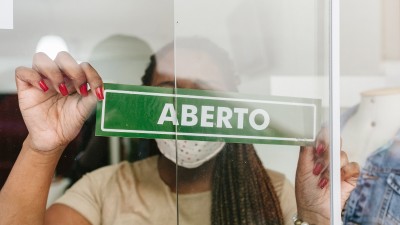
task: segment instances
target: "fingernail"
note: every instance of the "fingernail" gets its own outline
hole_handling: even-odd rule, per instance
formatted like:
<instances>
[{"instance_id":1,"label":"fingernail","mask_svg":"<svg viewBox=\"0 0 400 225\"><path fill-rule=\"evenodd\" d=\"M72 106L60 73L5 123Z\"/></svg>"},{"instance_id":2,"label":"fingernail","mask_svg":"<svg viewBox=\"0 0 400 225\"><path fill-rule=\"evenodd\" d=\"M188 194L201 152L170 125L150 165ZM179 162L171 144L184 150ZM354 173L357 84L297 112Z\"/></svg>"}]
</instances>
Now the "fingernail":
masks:
<instances>
[{"instance_id":1,"label":"fingernail","mask_svg":"<svg viewBox=\"0 0 400 225\"><path fill-rule=\"evenodd\" d=\"M82 96L87 96L88 95L87 84L88 83L85 83L81 85L80 88L80 92Z\"/></svg>"},{"instance_id":2,"label":"fingernail","mask_svg":"<svg viewBox=\"0 0 400 225\"><path fill-rule=\"evenodd\" d=\"M39 83L40 86L43 91L45 92L49 89L45 82L43 81L45 80L40 80Z\"/></svg>"},{"instance_id":3,"label":"fingernail","mask_svg":"<svg viewBox=\"0 0 400 225\"><path fill-rule=\"evenodd\" d=\"M67 96L68 95L68 91L66 86L65 83L62 83L58 86L60 91L63 96Z\"/></svg>"},{"instance_id":4,"label":"fingernail","mask_svg":"<svg viewBox=\"0 0 400 225\"><path fill-rule=\"evenodd\" d=\"M317 163L314 168L313 170L313 174L315 175L319 175L321 172L323 168L323 165L321 163Z\"/></svg>"},{"instance_id":5,"label":"fingernail","mask_svg":"<svg viewBox=\"0 0 400 225\"><path fill-rule=\"evenodd\" d=\"M103 100L104 99L102 87L98 87L98 89L97 87L95 91L97 96L97 97L99 100Z\"/></svg>"},{"instance_id":6,"label":"fingernail","mask_svg":"<svg viewBox=\"0 0 400 225\"><path fill-rule=\"evenodd\" d=\"M321 189L325 188L328 183L328 179L326 178L322 178L322 180L321 178L318 184L318 185Z\"/></svg>"},{"instance_id":7,"label":"fingernail","mask_svg":"<svg viewBox=\"0 0 400 225\"><path fill-rule=\"evenodd\" d=\"M316 151L317 155L319 155L323 153L325 149L324 150L324 145L323 144L319 144L317 147Z\"/></svg>"}]
</instances>

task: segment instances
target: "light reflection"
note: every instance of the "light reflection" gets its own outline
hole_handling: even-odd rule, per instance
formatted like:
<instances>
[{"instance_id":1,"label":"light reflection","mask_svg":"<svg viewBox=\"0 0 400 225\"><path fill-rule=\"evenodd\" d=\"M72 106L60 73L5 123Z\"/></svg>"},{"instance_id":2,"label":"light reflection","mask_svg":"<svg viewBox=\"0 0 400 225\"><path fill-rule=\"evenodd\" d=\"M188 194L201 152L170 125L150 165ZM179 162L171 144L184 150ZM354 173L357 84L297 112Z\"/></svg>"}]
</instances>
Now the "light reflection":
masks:
<instances>
[{"instance_id":1,"label":"light reflection","mask_svg":"<svg viewBox=\"0 0 400 225\"><path fill-rule=\"evenodd\" d=\"M41 38L38 43L36 48L36 52L43 52L48 55L51 59L55 59L56 55L61 51L68 51L68 48L66 43L64 39L59 36L53 35L46 35Z\"/></svg>"}]
</instances>

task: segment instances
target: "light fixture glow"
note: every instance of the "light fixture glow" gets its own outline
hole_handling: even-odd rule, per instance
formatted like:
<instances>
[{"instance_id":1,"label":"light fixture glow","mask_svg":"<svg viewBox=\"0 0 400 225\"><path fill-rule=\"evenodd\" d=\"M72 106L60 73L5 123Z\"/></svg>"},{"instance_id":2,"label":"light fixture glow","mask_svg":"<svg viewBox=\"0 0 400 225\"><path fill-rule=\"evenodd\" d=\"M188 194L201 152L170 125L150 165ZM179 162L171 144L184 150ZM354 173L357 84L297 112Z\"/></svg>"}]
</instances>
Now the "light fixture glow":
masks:
<instances>
[{"instance_id":1,"label":"light fixture glow","mask_svg":"<svg viewBox=\"0 0 400 225\"><path fill-rule=\"evenodd\" d=\"M68 51L68 48L66 43L63 38L59 36L51 35L46 35L41 38L38 43L36 48L36 52L43 52L47 55L52 59L56 59L55 58L60 51Z\"/></svg>"}]
</instances>

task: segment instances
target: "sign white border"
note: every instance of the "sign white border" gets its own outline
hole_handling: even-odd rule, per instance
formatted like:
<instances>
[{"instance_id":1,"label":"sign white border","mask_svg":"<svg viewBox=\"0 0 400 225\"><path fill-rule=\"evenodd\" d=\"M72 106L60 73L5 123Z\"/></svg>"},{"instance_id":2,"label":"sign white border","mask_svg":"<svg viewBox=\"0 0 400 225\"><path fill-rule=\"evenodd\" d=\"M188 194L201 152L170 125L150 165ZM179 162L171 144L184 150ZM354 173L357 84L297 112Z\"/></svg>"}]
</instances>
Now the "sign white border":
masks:
<instances>
[{"instance_id":1,"label":"sign white border","mask_svg":"<svg viewBox=\"0 0 400 225\"><path fill-rule=\"evenodd\" d=\"M306 141L310 142L315 141L316 135L316 123L317 115L316 108L317 108L315 104L305 103L298 103L277 101L263 100L242 99L222 97L197 96L195 95L168 94L160 93L145 92L135 91L130 91L114 90L108 89L104 91L104 99L102 103L101 128L102 131L107 132L132 133L159 134L183 136L215 137L229 138L248 139L270 140L291 141ZM207 134L195 133L173 132L150 131L140 130L113 129L106 128L104 127L105 111L107 93L131 94L136 95L145 95L149 96L170 97L181 98L204 99L226 101L247 102L267 104L290 105L306 107L312 107L313 111L313 139L295 138L273 137L252 136L238 135Z\"/></svg>"}]
</instances>

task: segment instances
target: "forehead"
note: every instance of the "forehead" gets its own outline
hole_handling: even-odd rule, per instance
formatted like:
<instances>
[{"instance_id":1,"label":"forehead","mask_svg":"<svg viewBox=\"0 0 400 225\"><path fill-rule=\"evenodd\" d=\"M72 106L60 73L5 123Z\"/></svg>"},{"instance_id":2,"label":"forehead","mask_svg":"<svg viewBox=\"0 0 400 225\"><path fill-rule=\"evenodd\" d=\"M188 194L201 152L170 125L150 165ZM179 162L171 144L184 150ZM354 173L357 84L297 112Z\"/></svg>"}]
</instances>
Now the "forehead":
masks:
<instances>
[{"instance_id":1,"label":"forehead","mask_svg":"<svg viewBox=\"0 0 400 225\"><path fill-rule=\"evenodd\" d=\"M174 74L176 74L177 83L181 80L196 82L206 84L211 87L225 83L226 76L223 75L220 65L219 66L217 62L213 61L212 57L205 52L187 49L177 49L175 56L173 50L169 51L159 56L156 56L157 65L153 80L155 81L166 80L175 80Z\"/></svg>"}]
</instances>

